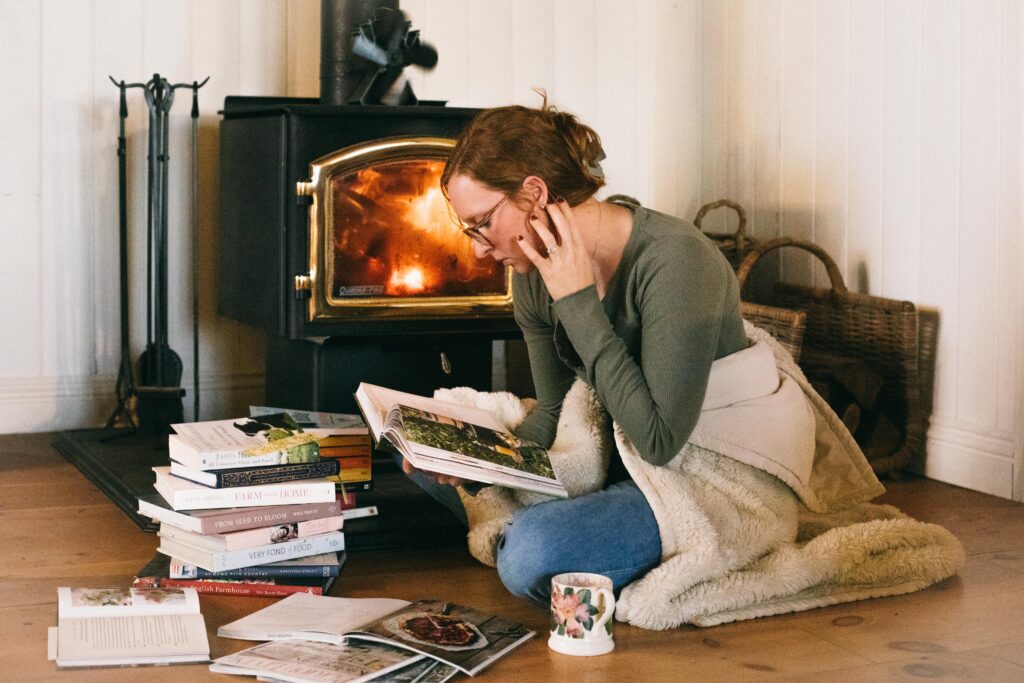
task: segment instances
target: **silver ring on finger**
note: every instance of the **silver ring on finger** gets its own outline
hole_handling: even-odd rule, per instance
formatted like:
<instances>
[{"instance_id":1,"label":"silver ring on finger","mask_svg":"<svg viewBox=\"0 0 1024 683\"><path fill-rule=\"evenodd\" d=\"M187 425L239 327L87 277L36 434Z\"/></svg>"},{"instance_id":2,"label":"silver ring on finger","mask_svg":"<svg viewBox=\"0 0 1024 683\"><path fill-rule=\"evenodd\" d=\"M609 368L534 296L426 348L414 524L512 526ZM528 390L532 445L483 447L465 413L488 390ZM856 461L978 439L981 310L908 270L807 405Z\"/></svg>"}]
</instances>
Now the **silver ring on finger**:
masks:
<instances>
[{"instance_id":1,"label":"silver ring on finger","mask_svg":"<svg viewBox=\"0 0 1024 683\"><path fill-rule=\"evenodd\" d=\"M559 245L555 244L550 247L547 248L547 252L548 256L552 255L560 249Z\"/></svg>"}]
</instances>

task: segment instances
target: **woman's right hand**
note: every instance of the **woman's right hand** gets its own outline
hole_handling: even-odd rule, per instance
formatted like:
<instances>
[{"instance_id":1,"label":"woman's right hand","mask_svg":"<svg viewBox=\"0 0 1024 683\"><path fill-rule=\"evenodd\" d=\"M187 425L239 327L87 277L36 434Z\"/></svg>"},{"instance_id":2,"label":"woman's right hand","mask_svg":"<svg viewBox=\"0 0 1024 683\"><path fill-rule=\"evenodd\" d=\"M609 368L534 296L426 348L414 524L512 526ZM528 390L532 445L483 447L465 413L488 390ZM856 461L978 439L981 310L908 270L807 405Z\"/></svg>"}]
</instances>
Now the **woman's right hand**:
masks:
<instances>
[{"instance_id":1,"label":"woman's right hand","mask_svg":"<svg viewBox=\"0 0 1024 683\"><path fill-rule=\"evenodd\" d=\"M416 472L419 472L439 484L455 486L462 486L469 482L467 480L457 477L421 470L412 465L409 460L403 457L402 464L402 470L406 475L410 475Z\"/></svg>"}]
</instances>

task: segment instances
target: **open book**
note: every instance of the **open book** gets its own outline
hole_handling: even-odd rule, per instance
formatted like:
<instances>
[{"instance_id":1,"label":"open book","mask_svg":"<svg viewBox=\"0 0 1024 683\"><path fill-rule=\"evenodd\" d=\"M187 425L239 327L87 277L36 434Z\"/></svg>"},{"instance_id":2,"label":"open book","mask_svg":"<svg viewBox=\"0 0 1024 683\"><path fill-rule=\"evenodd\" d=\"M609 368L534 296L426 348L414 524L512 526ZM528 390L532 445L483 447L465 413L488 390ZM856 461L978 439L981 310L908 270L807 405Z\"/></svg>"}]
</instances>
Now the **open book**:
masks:
<instances>
[{"instance_id":1,"label":"open book","mask_svg":"<svg viewBox=\"0 0 1024 683\"><path fill-rule=\"evenodd\" d=\"M255 613L219 628L220 637L260 640L309 641L324 643L326 647L317 649L321 654L333 653L341 657L344 647L367 648L384 647L382 659L395 656L393 648L403 652L407 661L400 668L416 663L422 655L469 675L474 675L536 634L520 624L455 604L426 600L413 603L390 599L352 599L296 594ZM215 671L230 673L226 666L252 665L264 645L235 654L247 653L248 659L231 656L215 660ZM260 675L277 677L266 672Z\"/></svg>"},{"instance_id":2,"label":"open book","mask_svg":"<svg viewBox=\"0 0 1024 683\"><path fill-rule=\"evenodd\" d=\"M361 382L354 396L375 440L388 442L417 468L474 481L533 491L558 497L567 497L567 492L556 476L546 450L534 442L521 439L512 434L488 411L462 406Z\"/></svg>"},{"instance_id":3,"label":"open book","mask_svg":"<svg viewBox=\"0 0 1024 683\"><path fill-rule=\"evenodd\" d=\"M164 664L208 661L210 652L204 620L200 613L198 595L193 588L77 588L59 587L58 592L58 627L50 629L50 658L56 660L58 667L128 666L147 664Z\"/></svg>"}]
</instances>

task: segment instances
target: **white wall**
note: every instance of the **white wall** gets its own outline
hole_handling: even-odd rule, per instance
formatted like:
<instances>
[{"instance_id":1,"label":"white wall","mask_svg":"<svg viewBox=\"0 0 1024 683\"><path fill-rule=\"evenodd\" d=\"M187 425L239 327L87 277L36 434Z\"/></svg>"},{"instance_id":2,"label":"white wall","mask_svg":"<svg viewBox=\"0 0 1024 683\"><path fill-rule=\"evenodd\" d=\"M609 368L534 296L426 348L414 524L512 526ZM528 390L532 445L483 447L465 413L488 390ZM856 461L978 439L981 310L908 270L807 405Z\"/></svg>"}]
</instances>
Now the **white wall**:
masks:
<instances>
[{"instance_id":1,"label":"white wall","mask_svg":"<svg viewBox=\"0 0 1024 683\"><path fill-rule=\"evenodd\" d=\"M1024 475L1012 491L1014 454L1021 458L1022 353L1016 340L1024 329L1021 222L1021 4L1012 0L873 0L660 0L628 4L612 0L406 0L401 4L441 56L434 72L411 74L417 95L465 107L538 102L530 88L545 87L554 102L579 114L604 136L609 192L630 193L655 208L691 218L702 203L727 195L745 203L755 236L789 234L816 239L836 257L851 287L936 308L942 316L936 410L925 471L931 476L1020 499ZM106 76L145 81L156 71L177 82L212 76L201 97L201 367L203 418L227 416L261 394L261 336L216 314L214 286L218 110L225 95L318 94L319 4L316 0L93 0L0 0L0 150L0 232L8 253L0 278L0 432L49 430L96 424L109 414L118 359L116 165L117 92ZM185 360L184 386L192 387L188 226L189 107L182 96L172 112L171 233L171 345ZM129 120L133 284L144 286L145 106L136 91ZM144 301L132 305L132 358L144 345ZM806 259L785 257L785 278L808 278Z\"/></svg>"}]
</instances>

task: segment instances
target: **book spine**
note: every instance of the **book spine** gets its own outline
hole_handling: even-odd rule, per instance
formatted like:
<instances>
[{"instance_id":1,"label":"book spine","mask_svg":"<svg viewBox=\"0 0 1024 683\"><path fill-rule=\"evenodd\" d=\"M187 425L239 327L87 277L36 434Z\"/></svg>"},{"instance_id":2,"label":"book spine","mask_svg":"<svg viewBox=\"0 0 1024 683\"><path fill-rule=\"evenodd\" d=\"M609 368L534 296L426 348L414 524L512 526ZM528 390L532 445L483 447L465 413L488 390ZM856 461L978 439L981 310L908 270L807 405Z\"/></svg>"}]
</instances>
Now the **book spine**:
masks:
<instances>
[{"instance_id":1,"label":"book spine","mask_svg":"<svg viewBox=\"0 0 1024 683\"><path fill-rule=\"evenodd\" d=\"M326 502L334 499L334 484L330 482L316 482L287 485L267 488L254 487L243 490L230 488L225 489L209 488L174 492L174 506L176 510L201 509L210 509L228 507L255 507L302 503Z\"/></svg>"},{"instance_id":2,"label":"book spine","mask_svg":"<svg viewBox=\"0 0 1024 683\"><path fill-rule=\"evenodd\" d=\"M271 563L323 553L345 550L344 535L343 531L326 534L274 545L235 551L212 553L213 571L225 571L238 568Z\"/></svg>"},{"instance_id":3,"label":"book spine","mask_svg":"<svg viewBox=\"0 0 1024 683\"><path fill-rule=\"evenodd\" d=\"M226 571L218 572L211 571L190 564L178 563L171 561L169 572L171 578L180 579L228 579L325 578L340 575L340 565L298 565L277 567L269 565L244 567Z\"/></svg>"},{"instance_id":4,"label":"book spine","mask_svg":"<svg viewBox=\"0 0 1024 683\"><path fill-rule=\"evenodd\" d=\"M260 485L326 477L339 474L340 465L337 461L329 459L317 462L285 465L268 469L255 469L246 471L220 472L215 471L209 472L216 477L215 488L229 488Z\"/></svg>"},{"instance_id":5,"label":"book spine","mask_svg":"<svg viewBox=\"0 0 1024 683\"><path fill-rule=\"evenodd\" d=\"M205 535L217 533L229 533L258 528L298 522L337 515L342 507L337 501L321 503L277 506L270 508L253 509L250 513L246 509L232 510L231 515L217 516L206 516L199 518L201 526L198 532Z\"/></svg>"},{"instance_id":6,"label":"book spine","mask_svg":"<svg viewBox=\"0 0 1024 683\"><path fill-rule=\"evenodd\" d=\"M323 595L323 588L319 586L305 586L281 584L224 582L166 578L158 580L161 588L176 587L190 587L195 589L198 594L233 595L255 597L283 597L296 593L308 593L318 595Z\"/></svg>"},{"instance_id":7,"label":"book spine","mask_svg":"<svg viewBox=\"0 0 1024 683\"><path fill-rule=\"evenodd\" d=\"M327 457L342 458L353 458L370 457L372 448L368 441L366 445L346 446L325 446L321 444L320 451L320 456L323 458Z\"/></svg>"},{"instance_id":8,"label":"book spine","mask_svg":"<svg viewBox=\"0 0 1024 683\"><path fill-rule=\"evenodd\" d=\"M224 535L225 549L229 551L276 543L272 536L282 527L291 525L278 525L270 527L237 532ZM310 520L297 523L294 538L304 538L339 530L343 528L344 517L338 515L333 517Z\"/></svg>"}]
</instances>

